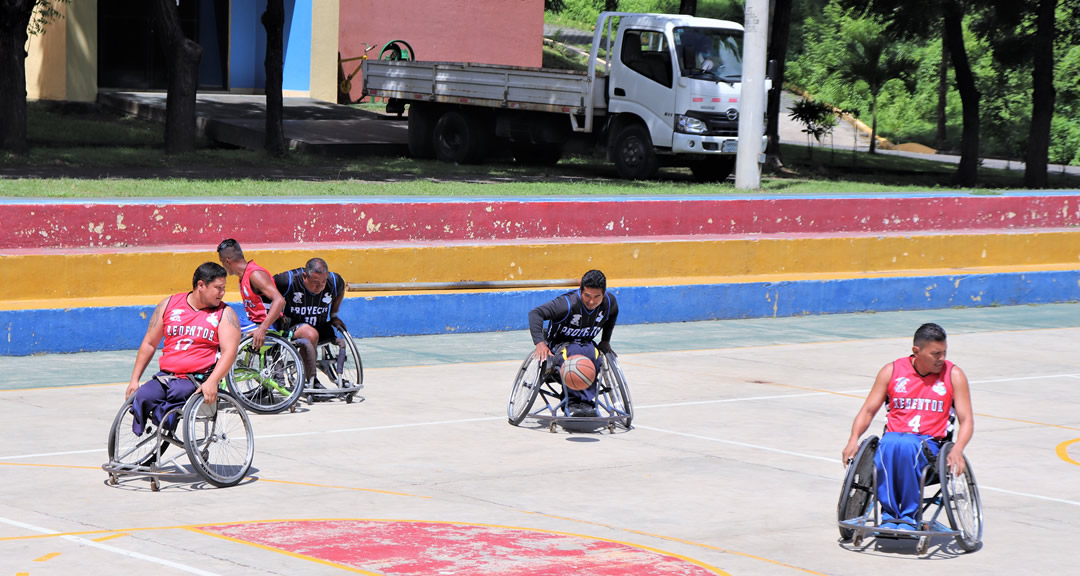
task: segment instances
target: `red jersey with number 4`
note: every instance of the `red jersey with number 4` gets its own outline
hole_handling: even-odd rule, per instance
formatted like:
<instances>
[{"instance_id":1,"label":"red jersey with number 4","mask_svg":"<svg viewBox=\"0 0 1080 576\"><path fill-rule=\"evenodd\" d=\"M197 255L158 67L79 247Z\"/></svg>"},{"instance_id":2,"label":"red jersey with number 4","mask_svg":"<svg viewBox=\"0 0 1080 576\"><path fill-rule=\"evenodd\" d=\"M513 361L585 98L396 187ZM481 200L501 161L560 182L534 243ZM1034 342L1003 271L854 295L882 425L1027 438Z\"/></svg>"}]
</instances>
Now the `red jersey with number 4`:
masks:
<instances>
[{"instance_id":1,"label":"red jersey with number 4","mask_svg":"<svg viewBox=\"0 0 1080 576\"><path fill-rule=\"evenodd\" d=\"M219 349L218 330L225 306L222 302L217 308L194 309L188 302L188 292L171 296L163 313L164 335L163 353L159 361L161 371L176 374L194 374L206 372L214 366Z\"/></svg>"},{"instance_id":2,"label":"red jersey with number 4","mask_svg":"<svg viewBox=\"0 0 1080 576\"><path fill-rule=\"evenodd\" d=\"M253 261L249 261L243 275L240 280L240 289L243 300L243 305L247 316L250 321L255 324L260 324L265 320L267 313L267 309L264 302L261 297L254 289L251 284L251 275L256 271L262 271L272 278L268 271L264 268L258 265Z\"/></svg>"},{"instance_id":3,"label":"red jersey with number 4","mask_svg":"<svg viewBox=\"0 0 1080 576\"><path fill-rule=\"evenodd\" d=\"M945 436L953 400L953 386L951 380L952 363L946 360L941 373L932 373L921 377L916 371L912 363L912 356L894 360L892 377L887 391L888 407L887 431L912 433L941 438Z\"/></svg>"}]
</instances>

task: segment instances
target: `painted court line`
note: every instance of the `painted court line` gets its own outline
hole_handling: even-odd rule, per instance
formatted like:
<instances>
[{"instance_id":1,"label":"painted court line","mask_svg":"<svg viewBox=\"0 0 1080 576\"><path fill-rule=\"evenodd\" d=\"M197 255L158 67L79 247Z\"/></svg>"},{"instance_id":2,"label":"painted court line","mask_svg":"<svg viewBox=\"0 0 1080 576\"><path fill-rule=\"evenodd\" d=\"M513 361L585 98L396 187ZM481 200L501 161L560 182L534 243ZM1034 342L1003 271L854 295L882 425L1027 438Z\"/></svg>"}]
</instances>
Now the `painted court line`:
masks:
<instances>
[{"instance_id":1,"label":"painted court line","mask_svg":"<svg viewBox=\"0 0 1080 576\"><path fill-rule=\"evenodd\" d=\"M68 535L64 535L59 537L77 544L100 549L109 552L153 563L172 568L185 572L202 576L219 576L218 574L176 562L140 553L126 550L84 538ZM44 534L60 534L60 532L1 517L0 522L13 526Z\"/></svg>"}]
</instances>

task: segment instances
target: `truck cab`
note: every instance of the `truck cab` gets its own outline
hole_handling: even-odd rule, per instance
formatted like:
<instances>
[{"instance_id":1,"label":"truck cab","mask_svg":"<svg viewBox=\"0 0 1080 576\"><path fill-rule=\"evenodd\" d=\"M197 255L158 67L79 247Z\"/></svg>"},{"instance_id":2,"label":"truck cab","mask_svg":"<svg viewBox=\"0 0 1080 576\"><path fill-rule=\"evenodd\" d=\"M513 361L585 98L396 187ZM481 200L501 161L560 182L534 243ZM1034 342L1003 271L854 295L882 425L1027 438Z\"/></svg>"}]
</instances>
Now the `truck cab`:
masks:
<instances>
[{"instance_id":1,"label":"truck cab","mask_svg":"<svg viewBox=\"0 0 1080 576\"><path fill-rule=\"evenodd\" d=\"M700 179L725 179L733 168L737 149L739 106L741 91L743 28L738 23L679 15L655 14L602 13L599 18L594 46L598 45L604 26L610 31L614 16L620 18L609 64L606 88L610 156L624 176L648 179L661 163L689 166Z\"/></svg>"}]
</instances>

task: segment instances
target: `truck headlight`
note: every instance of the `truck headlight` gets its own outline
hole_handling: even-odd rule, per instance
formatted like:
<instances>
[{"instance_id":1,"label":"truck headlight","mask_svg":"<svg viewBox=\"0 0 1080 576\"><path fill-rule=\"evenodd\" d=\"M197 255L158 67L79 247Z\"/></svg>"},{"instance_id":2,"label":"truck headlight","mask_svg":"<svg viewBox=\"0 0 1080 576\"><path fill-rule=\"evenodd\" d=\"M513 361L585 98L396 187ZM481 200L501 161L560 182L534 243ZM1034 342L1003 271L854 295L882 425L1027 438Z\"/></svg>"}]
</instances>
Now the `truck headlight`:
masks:
<instances>
[{"instance_id":1,"label":"truck headlight","mask_svg":"<svg viewBox=\"0 0 1080 576\"><path fill-rule=\"evenodd\" d=\"M707 126L705 122L699 119L683 115L676 115L675 120L675 131L677 132L691 134L703 134L707 132Z\"/></svg>"}]
</instances>

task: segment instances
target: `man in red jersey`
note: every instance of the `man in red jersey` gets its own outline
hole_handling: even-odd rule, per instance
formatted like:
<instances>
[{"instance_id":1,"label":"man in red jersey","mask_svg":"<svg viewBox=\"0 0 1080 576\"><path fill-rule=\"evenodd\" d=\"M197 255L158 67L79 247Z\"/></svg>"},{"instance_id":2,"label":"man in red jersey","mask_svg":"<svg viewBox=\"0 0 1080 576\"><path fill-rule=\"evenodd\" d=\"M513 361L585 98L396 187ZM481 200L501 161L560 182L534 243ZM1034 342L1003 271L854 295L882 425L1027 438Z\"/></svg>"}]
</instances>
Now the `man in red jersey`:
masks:
<instances>
[{"instance_id":1,"label":"man in red jersey","mask_svg":"<svg viewBox=\"0 0 1080 576\"><path fill-rule=\"evenodd\" d=\"M883 403L888 406L887 426L875 454L878 484L878 499L882 506L882 528L917 529L914 522L915 514L921 503L920 482L921 470L936 457L948 431L950 412L956 415L957 432L953 449L948 454L947 464L955 476L964 473L963 450L972 438L974 426L969 384L963 371L946 359L947 344L945 331L937 324L927 323L919 327L914 336L912 354L885 365L879 372L867 399L855 418L848 443L841 454L845 466L851 463L858 449L860 436L864 433Z\"/></svg>"},{"instance_id":2,"label":"man in red jersey","mask_svg":"<svg viewBox=\"0 0 1080 576\"><path fill-rule=\"evenodd\" d=\"M246 315L251 324L241 326L242 333L252 332L252 344L256 350L263 345L267 331L276 327L276 322L281 316L285 306L285 300L276 287L274 280L267 270L252 261L247 261L241 248L235 239L226 239L219 244L217 250L221 264L229 274L240 277L240 290ZM271 303L268 312L266 302Z\"/></svg>"},{"instance_id":3,"label":"man in red jersey","mask_svg":"<svg viewBox=\"0 0 1080 576\"><path fill-rule=\"evenodd\" d=\"M192 291L167 297L158 304L151 316L147 331L138 351L130 383L125 392L125 398L136 395L132 407L134 416L133 433L141 435L148 417L160 423L165 413L184 404L196 390L201 390L208 405L216 403L219 384L234 363L240 338L240 329L236 314L222 302L227 271L217 263L207 262L197 268L192 279ZM163 353L159 361L160 372L140 387L139 380L164 337ZM175 427L175 421L161 424L165 428Z\"/></svg>"}]
</instances>

